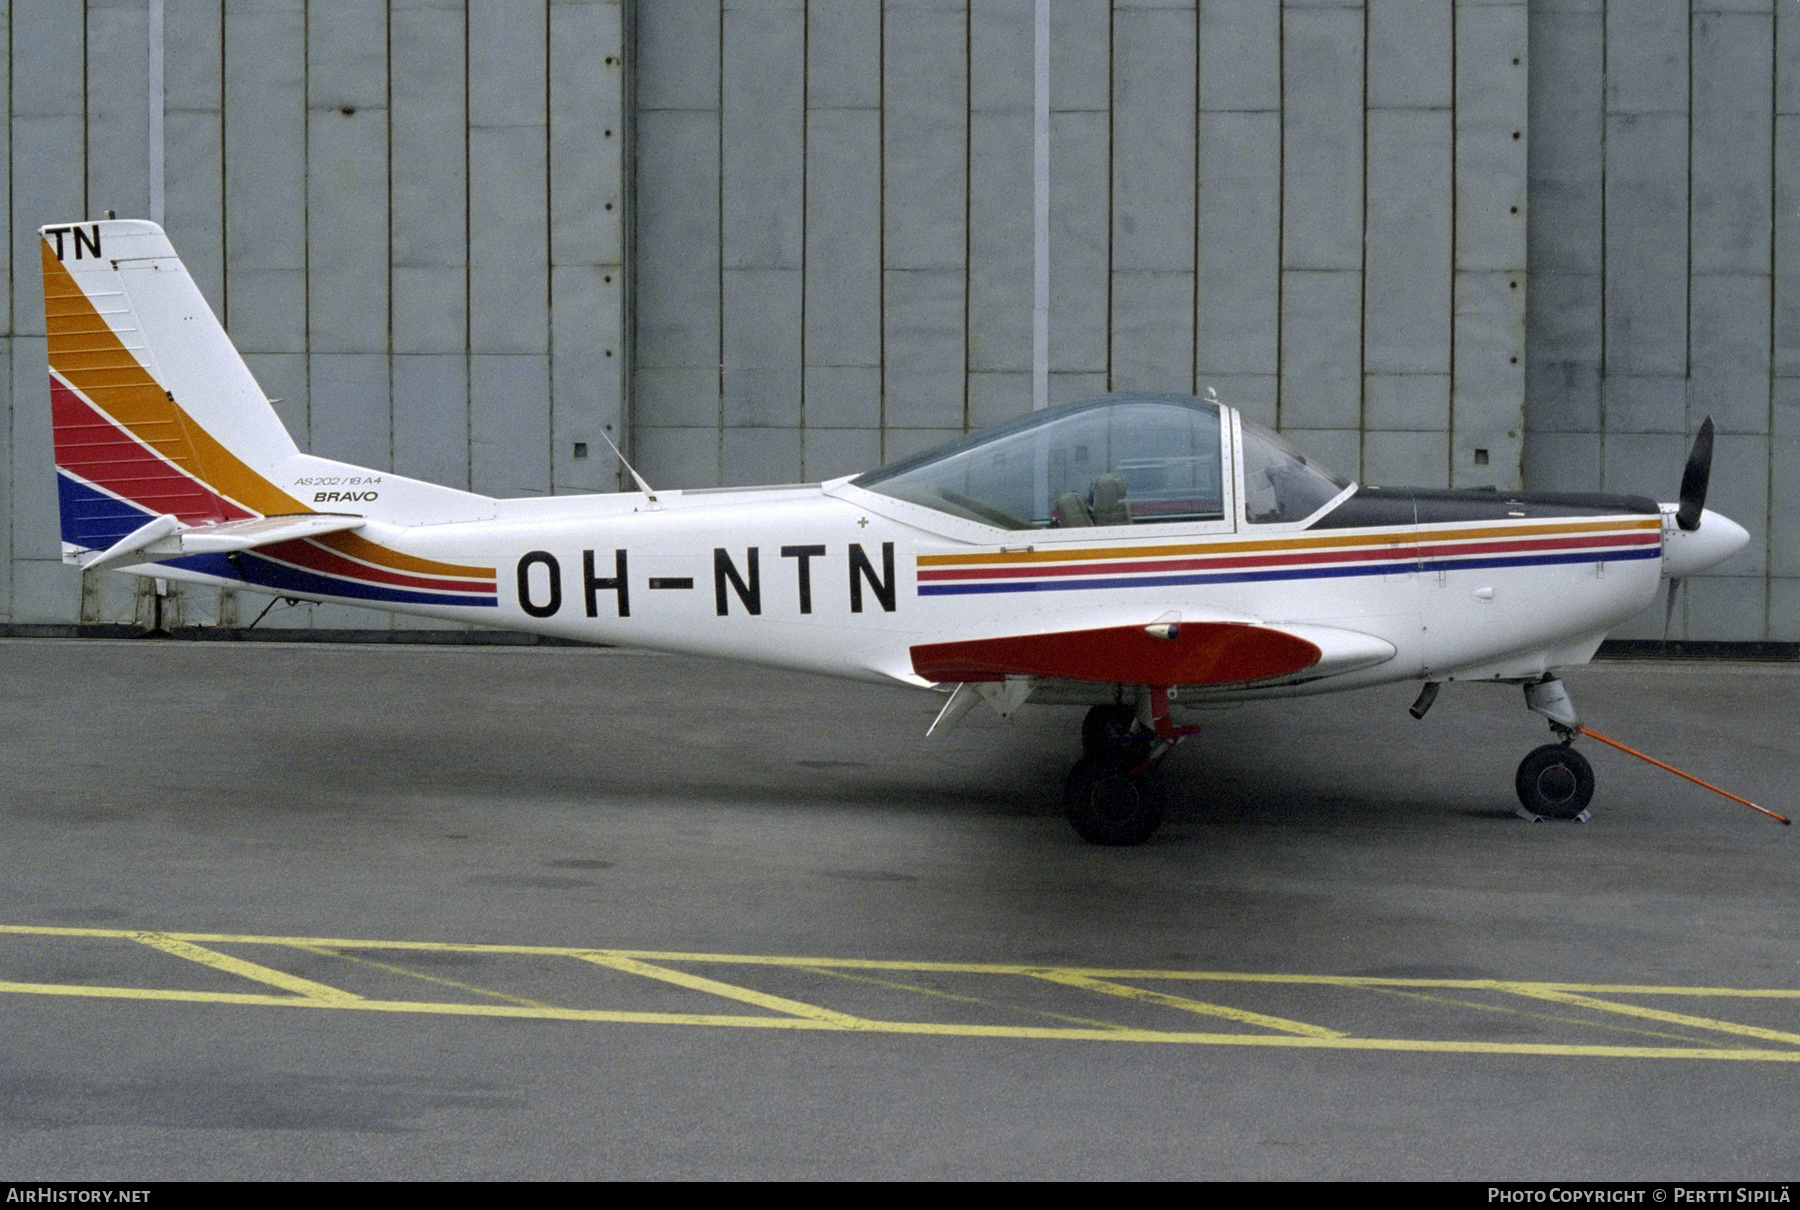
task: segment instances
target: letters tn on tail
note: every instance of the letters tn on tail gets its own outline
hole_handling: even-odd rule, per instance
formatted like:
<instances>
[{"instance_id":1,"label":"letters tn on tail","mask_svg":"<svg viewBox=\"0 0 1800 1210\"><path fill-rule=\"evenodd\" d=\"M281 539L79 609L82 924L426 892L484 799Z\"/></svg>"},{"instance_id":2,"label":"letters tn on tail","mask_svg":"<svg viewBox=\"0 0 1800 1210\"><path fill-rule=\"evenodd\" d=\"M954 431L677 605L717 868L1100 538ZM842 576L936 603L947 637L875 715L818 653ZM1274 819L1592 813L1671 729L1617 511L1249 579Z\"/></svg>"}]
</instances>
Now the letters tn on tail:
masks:
<instances>
[{"instance_id":1,"label":"letters tn on tail","mask_svg":"<svg viewBox=\"0 0 1800 1210\"><path fill-rule=\"evenodd\" d=\"M436 516L467 511L479 497L301 454L158 225L142 221L111 220L40 229L51 400L64 560L88 568L157 565L156 574L381 605L492 608L496 603L495 570L418 558L384 544L375 533L405 523L428 497Z\"/></svg>"}]
</instances>

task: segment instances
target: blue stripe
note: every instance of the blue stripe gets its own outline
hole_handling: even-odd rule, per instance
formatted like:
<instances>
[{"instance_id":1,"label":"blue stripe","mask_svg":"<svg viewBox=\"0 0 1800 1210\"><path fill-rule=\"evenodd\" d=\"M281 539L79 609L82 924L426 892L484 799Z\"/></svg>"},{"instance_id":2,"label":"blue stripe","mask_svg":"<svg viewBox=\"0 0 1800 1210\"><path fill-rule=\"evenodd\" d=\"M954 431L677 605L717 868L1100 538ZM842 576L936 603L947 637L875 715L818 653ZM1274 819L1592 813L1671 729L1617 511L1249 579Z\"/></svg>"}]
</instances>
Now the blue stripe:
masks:
<instances>
[{"instance_id":1,"label":"blue stripe","mask_svg":"<svg viewBox=\"0 0 1800 1210\"><path fill-rule=\"evenodd\" d=\"M199 555L166 561L167 565L245 583L247 587L282 595L321 597L380 603L462 606L481 608L497 607L497 592L482 596L415 590L341 579L275 562L250 551L237 552L235 561L222 554Z\"/></svg>"},{"instance_id":2,"label":"blue stripe","mask_svg":"<svg viewBox=\"0 0 1800 1210\"><path fill-rule=\"evenodd\" d=\"M235 562L222 554L197 555L163 562L167 565L243 583L248 587L273 593L375 603L467 606L479 608L497 608L497 590L482 596L415 590L338 578L289 566L246 551L238 554ZM59 471L58 482L63 541L85 548L103 550L152 519L154 515L81 483Z\"/></svg>"},{"instance_id":3,"label":"blue stripe","mask_svg":"<svg viewBox=\"0 0 1800 1210\"><path fill-rule=\"evenodd\" d=\"M59 469L57 476L62 541L82 547L103 550L151 520L156 515L76 480Z\"/></svg>"},{"instance_id":4,"label":"blue stripe","mask_svg":"<svg viewBox=\"0 0 1800 1210\"><path fill-rule=\"evenodd\" d=\"M1080 578L919 584L919 596L963 595L1114 588L1135 588L1361 577L1431 569L1457 570L1661 559L1659 546L1614 551L1453 559L1409 560L1383 563L1233 572L1187 573L1164 575L1122 575L1100 578Z\"/></svg>"},{"instance_id":5,"label":"blue stripe","mask_svg":"<svg viewBox=\"0 0 1800 1210\"><path fill-rule=\"evenodd\" d=\"M1430 566L1457 569L1542 565L1636 561L1661 558L1661 543L1654 546L1633 547L1622 550L1589 551L1547 556L1521 556L1515 557L1439 559L1430 561Z\"/></svg>"}]
</instances>

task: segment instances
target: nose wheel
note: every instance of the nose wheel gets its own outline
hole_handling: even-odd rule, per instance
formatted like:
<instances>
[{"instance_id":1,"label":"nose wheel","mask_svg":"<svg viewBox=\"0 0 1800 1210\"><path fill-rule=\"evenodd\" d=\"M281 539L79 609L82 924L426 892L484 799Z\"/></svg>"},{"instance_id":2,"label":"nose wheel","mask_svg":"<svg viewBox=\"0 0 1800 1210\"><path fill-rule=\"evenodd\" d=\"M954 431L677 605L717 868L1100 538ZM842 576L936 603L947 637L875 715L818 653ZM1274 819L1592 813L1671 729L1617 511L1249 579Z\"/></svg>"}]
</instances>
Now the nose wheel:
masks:
<instances>
[{"instance_id":1,"label":"nose wheel","mask_svg":"<svg viewBox=\"0 0 1800 1210\"><path fill-rule=\"evenodd\" d=\"M1591 763L1566 743L1544 745L1527 754L1518 767L1515 782L1518 797L1525 810L1535 816L1557 819L1576 819L1584 816L1596 787Z\"/></svg>"}]
</instances>

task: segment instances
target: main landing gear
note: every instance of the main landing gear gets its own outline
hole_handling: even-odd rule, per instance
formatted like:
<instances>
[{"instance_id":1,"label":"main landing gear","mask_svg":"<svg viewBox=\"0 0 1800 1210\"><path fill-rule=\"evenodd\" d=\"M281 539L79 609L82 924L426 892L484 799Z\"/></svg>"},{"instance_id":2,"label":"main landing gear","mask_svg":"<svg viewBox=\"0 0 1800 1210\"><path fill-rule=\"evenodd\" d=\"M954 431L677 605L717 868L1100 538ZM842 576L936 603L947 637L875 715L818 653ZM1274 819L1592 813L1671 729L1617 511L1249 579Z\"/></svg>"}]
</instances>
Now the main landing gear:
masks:
<instances>
[{"instance_id":1,"label":"main landing gear","mask_svg":"<svg viewBox=\"0 0 1800 1210\"><path fill-rule=\"evenodd\" d=\"M1550 675L1540 680L1524 686L1528 708L1545 716L1560 742L1540 746L1527 754L1518 767L1514 784L1521 803L1520 814L1532 819L1546 818L1585 821L1596 783L1591 764L1571 746L1581 726L1563 682Z\"/></svg>"},{"instance_id":2,"label":"main landing gear","mask_svg":"<svg viewBox=\"0 0 1800 1210\"><path fill-rule=\"evenodd\" d=\"M1115 846L1142 844L1157 830L1163 819L1165 796L1158 766L1179 743L1199 729L1193 726L1174 726L1169 718L1167 689L1149 689L1150 723L1145 725L1135 707L1121 703L1092 707L1082 726L1083 757L1073 766L1065 782L1064 803L1067 818L1081 838L1096 844Z\"/></svg>"}]
</instances>

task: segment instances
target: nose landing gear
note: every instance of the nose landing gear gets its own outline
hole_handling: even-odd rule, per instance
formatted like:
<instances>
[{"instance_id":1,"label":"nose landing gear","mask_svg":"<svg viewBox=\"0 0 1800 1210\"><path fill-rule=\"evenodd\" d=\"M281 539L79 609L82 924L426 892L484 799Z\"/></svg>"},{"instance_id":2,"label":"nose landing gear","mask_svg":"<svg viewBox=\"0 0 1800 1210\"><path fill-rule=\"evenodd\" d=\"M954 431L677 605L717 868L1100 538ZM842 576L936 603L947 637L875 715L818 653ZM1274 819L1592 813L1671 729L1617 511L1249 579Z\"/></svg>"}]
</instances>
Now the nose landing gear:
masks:
<instances>
[{"instance_id":1,"label":"nose landing gear","mask_svg":"<svg viewBox=\"0 0 1800 1210\"><path fill-rule=\"evenodd\" d=\"M1561 741L1534 749L1519 763L1514 786L1522 806L1518 814L1535 821L1544 818L1585 821L1596 784L1591 764L1571 746L1581 729L1579 718L1564 684L1552 674L1541 679L1523 686L1529 710L1544 715Z\"/></svg>"}]
</instances>

